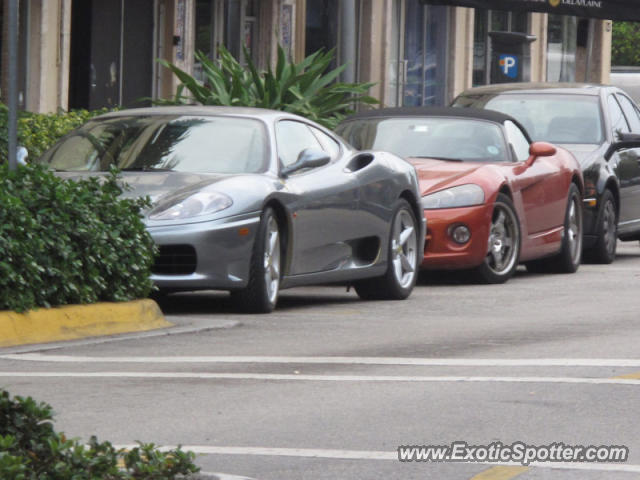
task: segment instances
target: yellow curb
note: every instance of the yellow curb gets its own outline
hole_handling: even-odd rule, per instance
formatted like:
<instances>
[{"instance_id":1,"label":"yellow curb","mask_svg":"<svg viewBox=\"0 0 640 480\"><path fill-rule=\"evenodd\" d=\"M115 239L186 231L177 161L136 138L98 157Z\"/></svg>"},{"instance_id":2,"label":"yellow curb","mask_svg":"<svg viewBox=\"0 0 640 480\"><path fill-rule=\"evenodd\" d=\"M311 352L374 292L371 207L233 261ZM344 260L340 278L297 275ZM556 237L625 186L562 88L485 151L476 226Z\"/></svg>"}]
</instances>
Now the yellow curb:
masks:
<instances>
[{"instance_id":1,"label":"yellow curb","mask_svg":"<svg viewBox=\"0 0 640 480\"><path fill-rule=\"evenodd\" d=\"M472 477L471 480L508 480L513 478L529 470L529 467L515 466L496 466L482 472Z\"/></svg>"},{"instance_id":2,"label":"yellow curb","mask_svg":"<svg viewBox=\"0 0 640 480\"><path fill-rule=\"evenodd\" d=\"M164 317L155 301L147 299L118 303L99 303L87 305L74 305L51 308L42 308L21 313L9 311L0 311L0 347L78 339L82 338L144 331L173 326Z\"/></svg>"},{"instance_id":3,"label":"yellow curb","mask_svg":"<svg viewBox=\"0 0 640 480\"><path fill-rule=\"evenodd\" d=\"M611 378L618 379L640 379L640 372L633 372L635 373L627 374L613 377Z\"/></svg>"}]
</instances>

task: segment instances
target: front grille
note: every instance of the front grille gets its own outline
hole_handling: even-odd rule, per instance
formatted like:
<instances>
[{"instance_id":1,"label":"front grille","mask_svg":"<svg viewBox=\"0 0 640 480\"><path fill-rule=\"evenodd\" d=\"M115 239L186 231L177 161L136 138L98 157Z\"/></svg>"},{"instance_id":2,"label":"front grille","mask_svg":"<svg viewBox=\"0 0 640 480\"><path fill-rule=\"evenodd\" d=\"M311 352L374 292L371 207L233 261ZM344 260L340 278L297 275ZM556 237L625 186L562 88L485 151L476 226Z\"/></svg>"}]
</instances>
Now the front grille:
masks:
<instances>
[{"instance_id":1,"label":"front grille","mask_svg":"<svg viewBox=\"0 0 640 480\"><path fill-rule=\"evenodd\" d=\"M197 259L195 249L190 245L165 245L159 247L159 253L156 257L152 271L154 274L175 275L181 275L194 273L196 269Z\"/></svg>"}]
</instances>

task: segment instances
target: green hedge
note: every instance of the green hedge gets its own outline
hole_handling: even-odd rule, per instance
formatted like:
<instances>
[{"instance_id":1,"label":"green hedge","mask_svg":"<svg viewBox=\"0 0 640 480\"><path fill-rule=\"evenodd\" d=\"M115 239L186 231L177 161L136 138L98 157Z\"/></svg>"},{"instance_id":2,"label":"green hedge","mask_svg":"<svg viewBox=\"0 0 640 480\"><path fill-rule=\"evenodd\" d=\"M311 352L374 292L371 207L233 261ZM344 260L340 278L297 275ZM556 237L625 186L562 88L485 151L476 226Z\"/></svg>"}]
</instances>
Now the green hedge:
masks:
<instances>
[{"instance_id":1,"label":"green hedge","mask_svg":"<svg viewBox=\"0 0 640 480\"><path fill-rule=\"evenodd\" d=\"M11 172L5 164L0 166L0 310L22 311L34 308L68 304L81 304L99 301L123 301L146 297L151 291L150 271L155 253L155 246L141 219L141 211L148 206L148 199L124 199L115 172L99 179L93 178L77 182L59 179L43 167L30 165Z\"/></svg>"},{"instance_id":2,"label":"green hedge","mask_svg":"<svg viewBox=\"0 0 640 480\"><path fill-rule=\"evenodd\" d=\"M95 111L79 110L54 114L40 114L23 111L19 112L18 125L18 144L27 148L30 160L36 159L64 135L83 124L92 117L106 112L108 110L104 109ZM8 131L8 108L0 103L0 163L6 163L8 147L7 143Z\"/></svg>"},{"instance_id":3,"label":"green hedge","mask_svg":"<svg viewBox=\"0 0 640 480\"><path fill-rule=\"evenodd\" d=\"M52 408L45 403L34 401L31 397L23 398L18 396L11 398L8 392L0 389L0 479L5 480L173 480L199 471L198 467L193 464L194 454L177 449L164 452L159 450L152 444L141 444L130 451L118 450L109 442L99 442L92 436L87 446L80 443L76 440L67 439L64 434L55 432L52 422Z\"/></svg>"}]
</instances>

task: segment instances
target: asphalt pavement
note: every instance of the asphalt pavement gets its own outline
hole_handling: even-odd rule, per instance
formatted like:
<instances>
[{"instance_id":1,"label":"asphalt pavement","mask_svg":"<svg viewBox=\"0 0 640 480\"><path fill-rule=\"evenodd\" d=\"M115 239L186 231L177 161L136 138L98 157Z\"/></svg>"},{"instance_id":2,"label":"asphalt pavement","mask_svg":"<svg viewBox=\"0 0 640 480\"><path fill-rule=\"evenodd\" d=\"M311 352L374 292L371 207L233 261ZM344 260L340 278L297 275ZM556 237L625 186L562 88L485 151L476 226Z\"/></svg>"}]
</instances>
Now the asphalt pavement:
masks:
<instances>
[{"instance_id":1,"label":"asphalt pavement","mask_svg":"<svg viewBox=\"0 0 640 480\"><path fill-rule=\"evenodd\" d=\"M534 275L522 270L504 286L474 285L462 275L433 274L423 278L408 301L367 303L342 287L301 288L283 292L278 309L271 315L236 315L225 293L174 294L162 306L166 318L177 326L165 331L16 349L0 349L0 385L14 394L29 395L54 405L58 428L68 435L87 440L92 433L123 447L141 441L193 450L204 472L220 472L264 480L313 479L614 479L640 479L640 245L619 243L619 257L613 265L583 265L575 275ZM465 462L398 462L397 447L403 445L448 445L459 440L474 445L525 443L538 446L561 442L567 445L615 445L629 447L629 459L622 463L542 463L526 466Z\"/></svg>"}]
</instances>

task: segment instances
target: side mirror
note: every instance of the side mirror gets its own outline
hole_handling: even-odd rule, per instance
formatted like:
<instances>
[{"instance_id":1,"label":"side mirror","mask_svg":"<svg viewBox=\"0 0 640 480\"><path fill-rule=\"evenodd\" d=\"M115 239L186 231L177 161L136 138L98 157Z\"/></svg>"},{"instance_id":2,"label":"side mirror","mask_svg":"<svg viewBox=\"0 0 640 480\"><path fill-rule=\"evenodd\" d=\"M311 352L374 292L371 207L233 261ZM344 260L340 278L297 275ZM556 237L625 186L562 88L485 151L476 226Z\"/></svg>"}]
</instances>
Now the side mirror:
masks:
<instances>
[{"instance_id":1,"label":"side mirror","mask_svg":"<svg viewBox=\"0 0 640 480\"><path fill-rule=\"evenodd\" d=\"M557 150L555 146L549 143L545 142L535 142L530 145L529 153L530 155L526 162L525 162L527 166L531 166L535 161L539 157L547 157L552 156L556 154Z\"/></svg>"},{"instance_id":2,"label":"side mirror","mask_svg":"<svg viewBox=\"0 0 640 480\"><path fill-rule=\"evenodd\" d=\"M328 153L318 149L308 148L300 152L296 162L282 169L281 174L284 178L295 172L303 169L320 167L329 163L331 159Z\"/></svg>"},{"instance_id":3,"label":"side mirror","mask_svg":"<svg viewBox=\"0 0 640 480\"><path fill-rule=\"evenodd\" d=\"M632 133L618 133L618 141L611 144L607 150L604 155L605 160L609 160L613 155L613 154L619 150L630 148L640 148L640 135Z\"/></svg>"}]
</instances>

